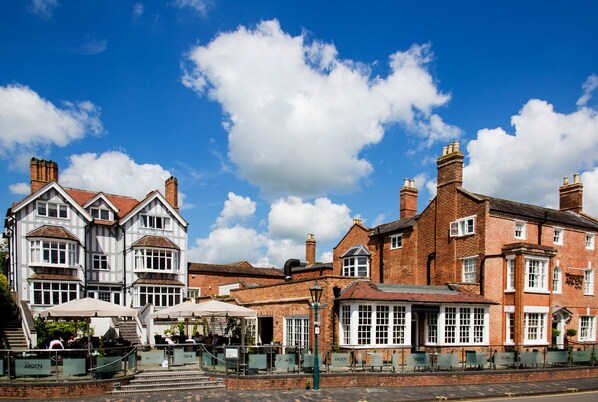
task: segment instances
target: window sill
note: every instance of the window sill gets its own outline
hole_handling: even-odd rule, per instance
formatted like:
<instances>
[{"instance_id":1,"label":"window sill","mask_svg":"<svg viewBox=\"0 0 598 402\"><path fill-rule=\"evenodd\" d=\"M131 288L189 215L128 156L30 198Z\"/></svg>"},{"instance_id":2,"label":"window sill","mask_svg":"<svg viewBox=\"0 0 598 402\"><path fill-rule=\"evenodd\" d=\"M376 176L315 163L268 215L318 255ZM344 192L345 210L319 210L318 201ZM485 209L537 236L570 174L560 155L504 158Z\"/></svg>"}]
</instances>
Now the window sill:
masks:
<instances>
[{"instance_id":1,"label":"window sill","mask_svg":"<svg viewBox=\"0 0 598 402\"><path fill-rule=\"evenodd\" d=\"M527 289L526 289L523 291L526 293L545 294L548 295L550 294L550 291L546 290Z\"/></svg>"},{"instance_id":2,"label":"window sill","mask_svg":"<svg viewBox=\"0 0 598 402\"><path fill-rule=\"evenodd\" d=\"M510 293L508 294L515 293L515 289L506 289L505 288L504 293Z\"/></svg>"},{"instance_id":3,"label":"window sill","mask_svg":"<svg viewBox=\"0 0 598 402\"><path fill-rule=\"evenodd\" d=\"M549 344L547 341L543 340L540 340L536 341L524 341L523 344L525 346L548 346Z\"/></svg>"}]
</instances>

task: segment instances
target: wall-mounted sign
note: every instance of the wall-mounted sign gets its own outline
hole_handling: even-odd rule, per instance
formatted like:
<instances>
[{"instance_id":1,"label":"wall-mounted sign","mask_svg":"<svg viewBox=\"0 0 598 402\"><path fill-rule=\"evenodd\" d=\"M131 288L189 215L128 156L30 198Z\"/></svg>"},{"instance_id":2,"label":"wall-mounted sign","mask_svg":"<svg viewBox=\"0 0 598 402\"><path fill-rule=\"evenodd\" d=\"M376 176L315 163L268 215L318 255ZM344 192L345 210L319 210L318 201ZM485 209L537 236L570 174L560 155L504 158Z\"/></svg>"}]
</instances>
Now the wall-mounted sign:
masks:
<instances>
[{"instance_id":1,"label":"wall-mounted sign","mask_svg":"<svg viewBox=\"0 0 598 402\"><path fill-rule=\"evenodd\" d=\"M583 275L574 275L566 272L565 277L565 284L570 286L574 286L577 289L581 289L583 284L583 279L584 279Z\"/></svg>"},{"instance_id":2,"label":"wall-mounted sign","mask_svg":"<svg viewBox=\"0 0 598 402\"><path fill-rule=\"evenodd\" d=\"M51 375L51 363L50 359L36 358L27 358L23 359L15 359L15 372L16 376L28 376L32 375L39 376L47 376Z\"/></svg>"}]
</instances>

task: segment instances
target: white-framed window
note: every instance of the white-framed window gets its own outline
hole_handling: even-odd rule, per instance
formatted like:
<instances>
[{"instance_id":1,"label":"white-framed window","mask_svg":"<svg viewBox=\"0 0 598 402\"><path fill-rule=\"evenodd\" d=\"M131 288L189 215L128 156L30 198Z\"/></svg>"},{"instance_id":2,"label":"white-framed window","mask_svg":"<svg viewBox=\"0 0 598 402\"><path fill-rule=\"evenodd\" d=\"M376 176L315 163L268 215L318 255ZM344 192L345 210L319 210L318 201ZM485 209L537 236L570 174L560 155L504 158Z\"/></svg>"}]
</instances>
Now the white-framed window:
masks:
<instances>
[{"instance_id":1,"label":"white-framed window","mask_svg":"<svg viewBox=\"0 0 598 402\"><path fill-rule=\"evenodd\" d=\"M596 341L595 330L595 316L580 316L579 325L579 334L578 341Z\"/></svg>"},{"instance_id":2,"label":"white-framed window","mask_svg":"<svg viewBox=\"0 0 598 402\"><path fill-rule=\"evenodd\" d=\"M450 237L459 237L464 236L471 235L475 234L475 215L470 217L463 218L450 223Z\"/></svg>"},{"instance_id":3,"label":"white-framed window","mask_svg":"<svg viewBox=\"0 0 598 402\"><path fill-rule=\"evenodd\" d=\"M507 312L505 318L505 343L509 344L513 344L514 342L514 313L510 312Z\"/></svg>"},{"instance_id":4,"label":"white-framed window","mask_svg":"<svg viewBox=\"0 0 598 402\"><path fill-rule=\"evenodd\" d=\"M476 270L477 258L475 257L462 258L462 282L467 283L476 283L477 281Z\"/></svg>"},{"instance_id":5,"label":"white-framed window","mask_svg":"<svg viewBox=\"0 0 598 402\"><path fill-rule=\"evenodd\" d=\"M134 250L135 260L135 270L146 270L162 272L171 272L178 271L178 252L171 250L139 248Z\"/></svg>"},{"instance_id":6,"label":"white-framed window","mask_svg":"<svg viewBox=\"0 0 598 402\"><path fill-rule=\"evenodd\" d=\"M92 268L95 270L109 270L108 262L107 260L107 256L103 254L93 254L92 257Z\"/></svg>"},{"instance_id":7,"label":"white-framed window","mask_svg":"<svg viewBox=\"0 0 598 402\"><path fill-rule=\"evenodd\" d=\"M526 237L526 223L521 221L516 221L515 223L514 236L517 239L525 239Z\"/></svg>"},{"instance_id":8,"label":"white-framed window","mask_svg":"<svg viewBox=\"0 0 598 402\"><path fill-rule=\"evenodd\" d=\"M358 257L345 257L343 260L343 276L350 276L369 277L369 257L360 256Z\"/></svg>"},{"instance_id":9,"label":"white-framed window","mask_svg":"<svg viewBox=\"0 0 598 402\"><path fill-rule=\"evenodd\" d=\"M394 249L402 248L402 233L400 234L398 234L390 236L391 247L389 248Z\"/></svg>"},{"instance_id":10,"label":"white-framed window","mask_svg":"<svg viewBox=\"0 0 598 402\"><path fill-rule=\"evenodd\" d=\"M112 214L110 210L106 208L96 207L94 207L89 209L93 218L101 220L110 221L112 220Z\"/></svg>"},{"instance_id":11,"label":"white-framed window","mask_svg":"<svg viewBox=\"0 0 598 402\"><path fill-rule=\"evenodd\" d=\"M97 299L113 303L121 306L122 294L122 288L118 287L102 286L88 286L88 296Z\"/></svg>"},{"instance_id":12,"label":"white-framed window","mask_svg":"<svg viewBox=\"0 0 598 402\"><path fill-rule=\"evenodd\" d=\"M182 296L181 297L182 288L169 286L138 286L136 289L136 307L142 307L151 302L156 307L165 307L180 304Z\"/></svg>"},{"instance_id":13,"label":"white-framed window","mask_svg":"<svg viewBox=\"0 0 598 402\"><path fill-rule=\"evenodd\" d=\"M554 267L553 272L553 293L561 294L562 290L562 271L561 269L558 265Z\"/></svg>"},{"instance_id":14,"label":"white-framed window","mask_svg":"<svg viewBox=\"0 0 598 402\"><path fill-rule=\"evenodd\" d=\"M548 259L543 259L531 257L526 257L525 264L525 291L538 292L544 292L548 291L547 282Z\"/></svg>"},{"instance_id":15,"label":"white-framed window","mask_svg":"<svg viewBox=\"0 0 598 402\"><path fill-rule=\"evenodd\" d=\"M407 345L409 341L408 318L408 311L406 306L402 305L388 304L358 304L351 305L345 304L341 305L340 330L342 337L339 344L346 345L374 346L393 345Z\"/></svg>"},{"instance_id":16,"label":"white-framed window","mask_svg":"<svg viewBox=\"0 0 598 402\"><path fill-rule=\"evenodd\" d=\"M32 240L29 242L30 250L30 264L50 265L68 267L75 267L78 263L78 245L73 242L69 242L50 240Z\"/></svg>"},{"instance_id":17,"label":"white-framed window","mask_svg":"<svg viewBox=\"0 0 598 402\"><path fill-rule=\"evenodd\" d=\"M426 344L438 344L438 313L426 313L425 317L426 329Z\"/></svg>"},{"instance_id":18,"label":"white-framed window","mask_svg":"<svg viewBox=\"0 0 598 402\"><path fill-rule=\"evenodd\" d=\"M555 226L554 230L554 234L553 239L554 244L559 245L563 245L563 243L564 233L562 228L556 228Z\"/></svg>"},{"instance_id":19,"label":"white-framed window","mask_svg":"<svg viewBox=\"0 0 598 402\"><path fill-rule=\"evenodd\" d=\"M488 322L487 312L485 308L481 307L458 307L445 307L443 313L444 317L444 344L482 344L487 343L487 336L486 329Z\"/></svg>"},{"instance_id":20,"label":"white-framed window","mask_svg":"<svg viewBox=\"0 0 598 402\"><path fill-rule=\"evenodd\" d=\"M594 293L594 273L593 269L589 269L584 271L584 295L593 295Z\"/></svg>"},{"instance_id":21,"label":"white-framed window","mask_svg":"<svg viewBox=\"0 0 598 402\"><path fill-rule=\"evenodd\" d=\"M590 233L587 233L585 237L585 248L588 249L593 250L595 246L595 235Z\"/></svg>"},{"instance_id":22,"label":"white-framed window","mask_svg":"<svg viewBox=\"0 0 598 402\"><path fill-rule=\"evenodd\" d=\"M524 343L546 343L546 320L547 314L539 312L528 312L524 314Z\"/></svg>"},{"instance_id":23,"label":"white-framed window","mask_svg":"<svg viewBox=\"0 0 598 402\"><path fill-rule=\"evenodd\" d=\"M36 281L32 283L32 295L33 305L58 305L69 301L78 299L79 291L79 284L75 282L42 281L41 281Z\"/></svg>"},{"instance_id":24,"label":"white-framed window","mask_svg":"<svg viewBox=\"0 0 598 402\"><path fill-rule=\"evenodd\" d=\"M187 289L187 297L190 298L196 298L201 296L201 289L199 288L191 288L191 287Z\"/></svg>"},{"instance_id":25,"label":"white-framed window","mask_svg":"<svg viewBox=\"0 0 598 402\"><path fill-rule=\"evenodd\" d=\"M171 230L171 220L169 217L149 215L141 215L141 227L145 228L156 229L167 230Z\"/></svg>"},{"instance_id":26,"label":"white-framed window","mask_svg":"<svg viewBox=\"0 0 598 402\"><path fill-rule=\"evenodd\" d=\"M305 348L309 347L309 317L301 316L295 316L291 317L285 317L285 331L284 338L286 347L296 347Z\"/></svg>"},{"instance_id":27,"label":"white-framed window","mask_svg":"<svg viewBox=\"0 0 598 402\"><path fill-rule=\"evenodd\" d=\"M506 290L511 291L515 290L515 259L513 258L508 258L506 261L506 270L507 268L506 277Z\"/></svg>"},{"instance_id":28,"label":"white-framed window","mask_svg":"<svg viewBox=\"0 0 598 402\"><path fill-rule=\"evenodd\" d=\"M65 204L41 201L37 201L37 212L38 216L61 218L65 219L68 218L68 206Z\"/></svg>"}]
</instances>

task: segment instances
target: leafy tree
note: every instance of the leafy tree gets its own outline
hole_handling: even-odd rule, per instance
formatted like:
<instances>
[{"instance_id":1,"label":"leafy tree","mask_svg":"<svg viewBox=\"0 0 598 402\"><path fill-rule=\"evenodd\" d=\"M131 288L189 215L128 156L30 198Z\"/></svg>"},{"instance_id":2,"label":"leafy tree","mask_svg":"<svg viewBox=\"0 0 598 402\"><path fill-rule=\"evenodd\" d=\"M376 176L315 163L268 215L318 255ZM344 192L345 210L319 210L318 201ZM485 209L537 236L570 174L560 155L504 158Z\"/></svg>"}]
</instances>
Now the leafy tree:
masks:
<instances>
[{"instance_id":1,"label":"leafy tree","mask_svg":"<svg viewBox=\"0 0 598 402\"><path fill-rule=\"evenodd\" d=\"M0 312L2 312L0 318L0 327L3 327L10 312L14 310L15 306L14 302L11 296L8 282L8 278L4 275L0 273Z\"/></svg>"},{"instance_id":2,"label":"leafy tree","mask_svg":"<svg viewBox=\"0 0 598 402\"><path fill-rule=\"evenodd\" d=\"M0 265L1 273L4 275L8 275L8 244L7 239L1 238L0 241Z\"/></svg>"},{"instance_id":3,"label":"leafy tree","mask_svg":"<svg viewBox=\"0 0 598 402\"><path fill-rule=\"evenodd\" d=\"M85 322L79 321L49 321L46 319L39 317L34 320L34 325L37 332L38 342L38 347L45 348L49 343L51 341L55 339L62 339L66 341L73 335L87 336L87 327Z\"/></svg>"}]
</instances>

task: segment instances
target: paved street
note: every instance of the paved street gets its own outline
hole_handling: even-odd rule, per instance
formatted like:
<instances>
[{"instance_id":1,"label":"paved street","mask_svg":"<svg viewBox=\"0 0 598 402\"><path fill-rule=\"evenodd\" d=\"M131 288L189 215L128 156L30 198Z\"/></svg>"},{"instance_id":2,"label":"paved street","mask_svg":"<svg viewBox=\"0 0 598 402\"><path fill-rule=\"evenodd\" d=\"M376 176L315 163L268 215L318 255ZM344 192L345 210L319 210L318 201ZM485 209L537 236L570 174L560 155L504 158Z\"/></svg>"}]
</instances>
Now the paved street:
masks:
<instances>
[{"instance_id":1,"label":"paved street","mask_svg":"<svg viewBox=\"0 0 598 402\"><path fill-rule=\"evenodd\" d=\"M579 392L589 390L598 390L598 378L529 383L516 383L423 387L371 388L333 388L323 389L317 392L308 390L279 390L235 391L217 390L211 391L193 392L148 393L132 395L128 397L114 397L108 396L88 398L72 398L64 401L103 402L130 401L134 402L215 401L229 401L233 402L252 401L335 401L343 402L420 401L456 400L547 394ZM0 399L1 402L9 399Z\"/></svg>"}]
</instances>

